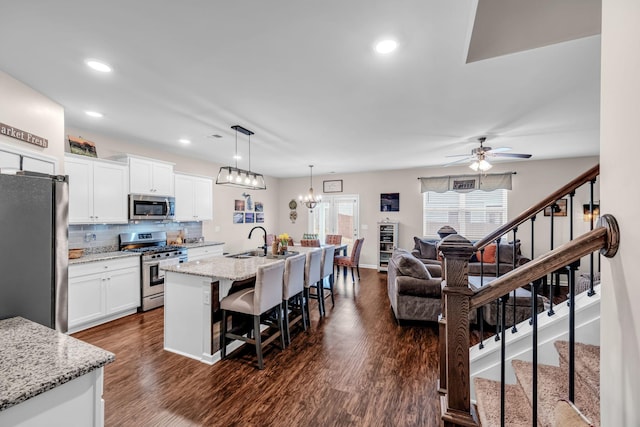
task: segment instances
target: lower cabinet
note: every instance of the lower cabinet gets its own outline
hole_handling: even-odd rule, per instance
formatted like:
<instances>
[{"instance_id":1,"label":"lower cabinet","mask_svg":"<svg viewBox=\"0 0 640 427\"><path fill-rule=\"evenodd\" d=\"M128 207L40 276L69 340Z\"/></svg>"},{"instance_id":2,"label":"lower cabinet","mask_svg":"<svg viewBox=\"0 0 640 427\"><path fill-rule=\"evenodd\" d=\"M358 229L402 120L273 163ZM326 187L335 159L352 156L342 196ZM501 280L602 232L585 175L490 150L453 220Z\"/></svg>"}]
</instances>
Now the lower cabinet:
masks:
<instances>
[{"instance_id":1,"label":"lower cabinet","mask_svg":"<svg viewBox=\"0 0 640 427\"><path fill-rule=\"evenodd\" d=\"M135 312L140 305L140 261L138 256L117 259L69 265L68 306L68 313L69 333L76 332Z\"/></svg>"},{"instance_id":2,"label":"lower cabinet","mask_svg":"<svg viewBox=\"0 0 640 427\"><path fill-rule=\"evenodd\" d=\"M218 245L197 247L193 248L189 248L187 252L188 254L188 261L195 261L207 258L223 255L223 245Z\"/></svg>"}]
</instances>

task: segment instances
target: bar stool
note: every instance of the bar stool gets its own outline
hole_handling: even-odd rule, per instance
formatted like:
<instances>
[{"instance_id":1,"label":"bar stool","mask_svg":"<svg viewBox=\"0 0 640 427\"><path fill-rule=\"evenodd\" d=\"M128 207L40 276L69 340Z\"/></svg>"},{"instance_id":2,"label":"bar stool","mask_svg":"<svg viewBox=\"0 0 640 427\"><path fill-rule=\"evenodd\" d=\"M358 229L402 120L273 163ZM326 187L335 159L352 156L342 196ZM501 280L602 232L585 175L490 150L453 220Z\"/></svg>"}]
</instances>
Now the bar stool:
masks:
<instances>
[{"instance_id":1,"label":"bar stool","mask_svg":"<svg viewBox=\"0 0 640 427\"><path fill-rule=\"evenodd\" d=\"M284 282L282 298L284 318L284 325L285 339L288 346L291 342L290 333L290 326L302 320L303 326L306 331L307 327L306 312L304 308L304 300L305 268L306 258L305 254L300 254L285 259ZM290 309L295 316L293 319L288 318Z\"/></svg>"},{"instance_id":2,"label":"bar stool","mask_svg":"<svg viewBox=\"0 0 640 427\"><path fill-rule=\"evenodd\" d=\"M258 365L261 371L264 367L262 351L263 346L280 337L282 348L286 347L283 332L282 309L282 295L284 271L285 265L284 261L278 261L274 263L258 266L255 287L231 294L221 300L220 305L222 310L221 337L221 359L226 358L227 338L240 340L255 345ZM244 336L227 331L227 316L229 312L253 316L252 333ZM267 324L277 327L277 331L263 342L260 329L261 321L262 315L269 312L276 308L277 325Z\"/></svg>"},{"instance_id":3,"label":"bar stool","mask_svg":"<svg viewBox=\"0 0 640 427\"><path fill-rule=\"evenodd\" d=\"M320 284L321 274L321 267L322 251L319 247L318 249L312 250L306 253L305 274L304 292L305 298L305 306L307 314L307 320L310 326L310 317L309 298L318 298L319 310L321 317L323 313L322 304L322 298L317 297L322 293ZM316 287L316 295L312 295L310 292L310 287Z\"/></svg>"},{"instance_id":4,"label":"bar stool","mask_svg":"<svg viewBox=\"0 0 640 427\"><path fill-rule=\"evenodd\" d=\"M335 304L334 299L334 264L335 246L331 245L323 246L322 252L321 273L321 284L320 288L324 297L324 278L328 278L330 294L332 303L332 308ZM323 311L325 311L324 308L324 298L323 299Z\"/></svg>"}]
</instances>

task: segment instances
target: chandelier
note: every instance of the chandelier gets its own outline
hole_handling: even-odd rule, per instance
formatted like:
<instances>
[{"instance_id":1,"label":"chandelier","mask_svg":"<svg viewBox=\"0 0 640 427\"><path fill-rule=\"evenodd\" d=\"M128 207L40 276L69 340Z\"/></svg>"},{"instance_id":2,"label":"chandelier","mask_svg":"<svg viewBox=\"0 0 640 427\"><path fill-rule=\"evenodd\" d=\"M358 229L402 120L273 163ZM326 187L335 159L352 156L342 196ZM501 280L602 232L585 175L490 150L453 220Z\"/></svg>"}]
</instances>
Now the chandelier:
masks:
<instances>
[{"instance_id":1,"label":"chandelier","mask_svg":"<svg viewBox=\"0 0 640 427\"><path fill-rule=\"evenodd\" d=\"M321 195L315 196L314 191L312 185L312 171L313 165L309 165L310 171L310 187L307 195L304 196L300 195L299 198L302 203L309 209L315 208L317 204L321 201Z\"/></svg>"},{"instance_id":2,"label":"chandelier","mask_svg":"<svg viewBox=\"0 0 640 427\"><path fill-rule=\"evenodd\" d=\"M250 136L255 133L239 125L235 125L230 127L235 130L235 166L224 166L220 168L217 178L216 184L225 185L257 190L262 190L266 189L264 175L251 171L251 161ZM248 136L249 147L248 170L238 168L238 161L239 157L237 148L238 138L238 132L242 133Z\"/></svg>"}]
</instances>

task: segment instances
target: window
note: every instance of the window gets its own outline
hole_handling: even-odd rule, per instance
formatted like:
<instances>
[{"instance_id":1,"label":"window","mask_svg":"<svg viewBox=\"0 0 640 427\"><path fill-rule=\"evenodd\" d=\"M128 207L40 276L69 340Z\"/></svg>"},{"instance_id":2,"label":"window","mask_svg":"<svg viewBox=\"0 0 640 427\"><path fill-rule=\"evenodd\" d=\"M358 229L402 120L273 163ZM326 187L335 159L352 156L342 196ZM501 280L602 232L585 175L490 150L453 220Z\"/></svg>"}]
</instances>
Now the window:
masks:
<instances>
[{"instance_id":1,"label":"window","mask_svg":"<svg viewBox=\"0 0 640 427\"><path fill-rule=\"evenodd\" d=\"M423 194L423 235L429 237L438 237L437 230L444 225L450 225L461 235L470 240L476 240L484 237L498 227L506 223L507 219L507 208L508 194L506 189L487 191L480 190L464 193L450 191L443 193L439 193L428 191Z\"/></svg>"}]
</instances>

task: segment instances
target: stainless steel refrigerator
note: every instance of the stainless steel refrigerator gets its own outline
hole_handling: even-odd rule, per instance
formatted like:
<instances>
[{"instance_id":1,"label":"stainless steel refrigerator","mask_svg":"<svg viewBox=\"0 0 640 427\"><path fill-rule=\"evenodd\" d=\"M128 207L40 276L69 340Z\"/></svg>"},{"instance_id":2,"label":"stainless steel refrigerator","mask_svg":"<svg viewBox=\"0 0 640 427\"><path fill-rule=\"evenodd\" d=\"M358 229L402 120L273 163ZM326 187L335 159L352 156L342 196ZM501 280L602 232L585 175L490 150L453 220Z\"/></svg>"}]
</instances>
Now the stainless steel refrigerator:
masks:
<instances>
[{"instance_id":1,"label":"stainless steel refrigerator","mask_svg":"<svg viewBox=\"0 0 640 427\"><path fill-rule=\"evenodd\" d=\"M64 176L56 176L27 172L19 172L15 175L0 174L0 319L16 316L20 316L65 333L68 328L67 318L68 262L68 178Z\"/></svg>"}]
</instances>

